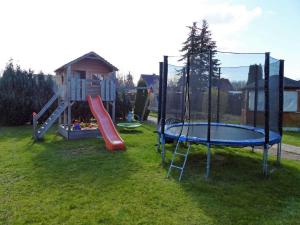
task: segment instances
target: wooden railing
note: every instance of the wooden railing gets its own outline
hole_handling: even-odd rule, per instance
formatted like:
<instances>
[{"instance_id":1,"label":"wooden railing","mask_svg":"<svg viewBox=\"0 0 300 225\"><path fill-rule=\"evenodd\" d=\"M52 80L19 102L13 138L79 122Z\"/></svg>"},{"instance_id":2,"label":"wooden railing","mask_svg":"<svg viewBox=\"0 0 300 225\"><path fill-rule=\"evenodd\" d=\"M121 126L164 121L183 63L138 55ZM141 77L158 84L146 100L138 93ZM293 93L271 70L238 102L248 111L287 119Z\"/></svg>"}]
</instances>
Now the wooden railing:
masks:
<instances>
[{"instance_id":1,"label":"wooden railing","mask_svg":"<svg viewBox=\"0 0 300 225\"><path fill-rule=\"evenodd\" d=\"M60 90L58 90L51 98L43 107L37 114L34 111L33 114L33 122L32 120L33 124L33 134L34 138L36 136L36 132L39 118L47 111L58 97L60 93Z\"/></svg>"},{"instance_id":2,"label":"wooden railing","mask_svg":"<svg viewBox=\"0 0 300 225\"><path fill-rule=\"evenodd\" d=\"M61 98L63 99L70 98L70 101L86 101L86 97L89 95L93 96L100 95L103 101L115 101L116 87L115 82L111 79L98 80L88 79L81 79L71 78L68 83L68 87L67 85L63 85L63 90L61 94Z\"/></svg>"}]
</instances>

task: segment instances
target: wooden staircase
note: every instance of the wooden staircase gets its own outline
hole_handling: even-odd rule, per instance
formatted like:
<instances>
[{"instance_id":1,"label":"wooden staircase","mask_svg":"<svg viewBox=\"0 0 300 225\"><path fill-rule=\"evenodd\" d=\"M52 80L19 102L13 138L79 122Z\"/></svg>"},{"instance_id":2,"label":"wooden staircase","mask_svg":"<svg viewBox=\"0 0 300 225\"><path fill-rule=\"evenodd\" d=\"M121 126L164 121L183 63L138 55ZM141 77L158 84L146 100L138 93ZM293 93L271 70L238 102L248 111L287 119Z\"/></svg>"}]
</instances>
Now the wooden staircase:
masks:
<instances>
[{"instance_id":1,"label":"wooden staircase","mask_svg":"<svg viewBox=\"0 0 300 225\"><path fill-rule=\"evenodd\" d=\"M35 139L41 139L44 135L59 117L64 111L67 108L68 104L63 101L61 102L55 110L39 128L38 125L38 120L51 106L58 97L58 96L57 92L45 105L38 114L33 115L33 135Z\"/></svg>"}]
</instances>

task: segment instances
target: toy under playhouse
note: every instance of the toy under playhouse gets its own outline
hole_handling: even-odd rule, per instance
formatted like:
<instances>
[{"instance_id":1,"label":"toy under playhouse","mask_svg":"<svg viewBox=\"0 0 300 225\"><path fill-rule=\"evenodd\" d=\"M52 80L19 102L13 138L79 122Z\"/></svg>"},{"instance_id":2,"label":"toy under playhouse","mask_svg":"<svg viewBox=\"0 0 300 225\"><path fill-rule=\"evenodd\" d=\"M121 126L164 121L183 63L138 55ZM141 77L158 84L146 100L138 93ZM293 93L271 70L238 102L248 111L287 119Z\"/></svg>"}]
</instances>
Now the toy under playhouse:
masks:
<instances>
[{"instance_id":1,"label":"toy under playhouse","mask_svg":"<svg viewBox=\"0 0 300 225\"><path fill-rule=\"evenodd\" d=\"M117 68L96 53L90 52L62 66L55 71L58 90L50 100L44 106L39 113L33 115L34 139L41 139L53 124L58 120L58 132L67 139L74 139L91 137L95 137L99 136L99 130L104 140L106 145L109 150L121 149L125 148L124 142L119 135L113 123L115 120L116 83L116 74ZM73 129L72 120L72 105L78 101L88 101L90 109L98 124L98 128L90 129ZM37 122L41 117L56 101L58 101L58 106L44 123L40 124Z\"/></svg>"}]
</instances>

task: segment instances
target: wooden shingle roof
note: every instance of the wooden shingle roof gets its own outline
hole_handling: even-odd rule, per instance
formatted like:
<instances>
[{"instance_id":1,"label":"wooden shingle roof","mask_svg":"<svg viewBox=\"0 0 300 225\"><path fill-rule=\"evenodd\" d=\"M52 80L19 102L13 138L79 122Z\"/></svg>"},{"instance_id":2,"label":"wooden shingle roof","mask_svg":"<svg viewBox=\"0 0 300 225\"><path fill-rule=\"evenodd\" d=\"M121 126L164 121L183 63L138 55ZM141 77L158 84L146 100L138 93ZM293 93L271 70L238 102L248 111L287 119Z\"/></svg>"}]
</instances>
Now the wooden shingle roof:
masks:
<instances>
[{"instance_id":1,"label":"wooden shingle roof","mask_svg":"<svg viewBox=\"0 0 300 225\"><path fill-rule=\"evenodd\" d=\"M62 66L55 70L55 72L66 69L67 67L84 59L92 59L101 61L103 63L110 68L115 71L118 71L118 68L113 65L106 60L104 58L92 51L88 53L87 53L76 59L71 61L68 63Z\"/></svg>"}]
</instances>

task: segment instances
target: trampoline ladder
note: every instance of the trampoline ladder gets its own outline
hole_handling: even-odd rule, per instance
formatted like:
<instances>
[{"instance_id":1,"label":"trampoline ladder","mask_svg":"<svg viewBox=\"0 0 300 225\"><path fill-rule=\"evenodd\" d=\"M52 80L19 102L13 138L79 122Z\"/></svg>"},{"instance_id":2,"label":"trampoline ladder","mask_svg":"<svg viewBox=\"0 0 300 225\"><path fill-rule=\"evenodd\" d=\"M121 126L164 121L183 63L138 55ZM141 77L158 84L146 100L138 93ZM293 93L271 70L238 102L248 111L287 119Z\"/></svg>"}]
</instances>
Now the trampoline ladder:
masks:
<instances>
[{"instance_id":1,"label":"trampoline ladder","mask_svg":"<svg viewBox=\"0 0 300 225\"><path fill-rule=\"evenodd\" d=\"M180 170L180 175L178 180L180 181L182 177L183 173L186 163L188 155L190 150L191 145L192 144L188 143L188 147L185 153L182 153L178 152L179 148L180 141L178 141L176 145L175 150L173 153L171 163L167 174L167 178L168 178L171 172L172 168ZM176 156L182 156L184 157L184 161L182 166L181 167L176 165L174 165L174 161L176 158Z\"/></svg>"}]
</instances>

